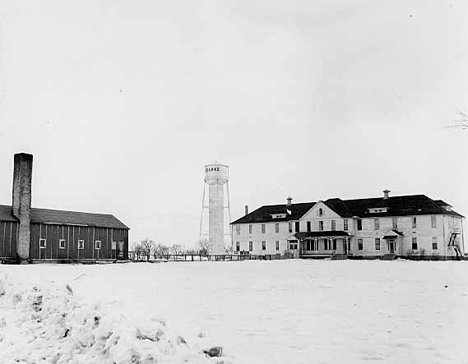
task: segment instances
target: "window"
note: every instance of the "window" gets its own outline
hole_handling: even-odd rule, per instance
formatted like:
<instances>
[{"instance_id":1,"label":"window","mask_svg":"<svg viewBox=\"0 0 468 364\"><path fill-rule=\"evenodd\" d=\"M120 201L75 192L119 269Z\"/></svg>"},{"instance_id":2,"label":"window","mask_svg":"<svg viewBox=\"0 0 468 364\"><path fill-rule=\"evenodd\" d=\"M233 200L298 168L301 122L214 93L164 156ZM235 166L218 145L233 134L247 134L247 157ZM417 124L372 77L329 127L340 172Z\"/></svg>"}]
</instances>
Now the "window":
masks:
<instances>
[{"instance_id":1,"label":"window","mask_svg":"<svg viewBox=\"0 0 468 364\"><path fill-rule=\"evenodd\" d=\"M398 219L397 217L393 217L392 220L392 225L393 229L397 229L398 227Z\"/></svg>"},{"instance_id":2,"label":"window","mask_svg":"<svg viewBox=\"0 0 468 364\"><path fill-rule=\"evenodd\" d=\"M319 230L322 231L323 231L324 227L324 225L323 221L319 221Z\"/></svg>"},{"instance_id":3,"label":"window","mask_svg":"<svg viewBox=\"0 0 468 364\"><path fill-rule=\"evenodd\" d=\"M362 219L357 219L357 230L362 230Z\"/></svg>"},{"instance_id":4,"label":"window","mask_svg":"<svg viewBox=\"0 0 468 364\"><path fill-rule=\"evenodd\" d=\"M276 250L279 251L280 249L280 242L278 241L276 241L275 246L276 246Z\"/></svg>"},{"instance_id":5,"label":"window","mask_svg":"<svg viewBox=\"0 0 468 364\"><path fill-rule=\"evenodd\" d=\"M236 225L236 234L239 235L240 233L240 225Z\"/></svg>"},{"instance_id":6,"label":"window","mask_svg":"<svg viewBox=\"0 0 468 364\"><path fill-rule=\"evenodd\" d=\"M380 230L380 220L377 218L375 218L374 221L374 230Z\"/></svg>"},{"instance_id":7,"label":"window","mask_svg":"<svg viewBox=\"0 0 468 364\"><path fill-rule=\"evenodd\" d=\"M101 249L101 241L97 240L95 242L95 249Z\"/></svg>"},{"instance_id":8,"label":"window","mask_svg":"<svg viewBox=\"0 0 468 364\"><path fill-rule=\"evenodd\" d=\"M328 239L324 239L324 250L329 250L329 241Z\"/></svg>"},{"instance_id":9,"label":"window","mask_svg":"<svg viewBox=\"0 0 468 364\"><path fill-rule=\"evenodd\" d=\"M432 237L432 248L433 250L437 250L438 248L437 237Z\"/></svg>"},{"instance_id":10,"label":"window","mask_svg":"<svg viewBox=\"0 0 468 364\"><path fill-rule=\"evenodd\" d=\"M416 217L412 217L412 228L416 228L417 226L417 219Z\"/></svg>"},{"instance_id":11,"label":"window","mask_svg":"<svg viewBox=\"0 0 468 364\"><path fill-rule=\"evenodd\" d=\"M336 220L331 220L331 229L332 231L336 230Z\"/></svg>"},{"instance_id":12,"label":"window","mask_svg":"<svg viewBox=\"0 0 468 364\"><path fill-rule=\"evenodd\" d=\"M252 226L250 223L249 228L249 234L252 234Z\"/></svg>"},{"instance_id":13,"label":"window","mask_svg":"<svg viewBox=\"0 0 468 364\"><path fill-rule=\"evenodd\" d=\"M295 232L300 232L300 222L298 221L296 222L295 223Z\"/></svg>"},{"instance_id":14,"label":"window","mask_svg":"<svg viewBox=\"0 0 468 364\"><path fill-rule=\"evenodd\" d=\"M344 219L343 222L343 228L346 232L348 229L348 219Z\"/></svg>"},{"instance_id":15,"label":"window","mask_svg":"<svg viewBox=\"0 0 468 364\"><path fill-rule=\"evenodd\" d=\"M431 227L433 228L437 228L437 216L431 216Z\"/></svg>"},{"instance_id":16,"label":"window","mask_svg":"<svg viewBox=\"0 0 468 364\"><path fill-rule=\"evenodd\" d=\"M381 248L380 242L380 238L375 238L375 250L380 250Z\"/></svg>"},{"instance_id":17,"label":"window","mask_svg":"<svg viewBox=\"0 0 468 364\"><path fill-rule=\"evenodd\" d=\"M249 251L253 251L253 242L251 241L249 241Z\"/></svg>"},{"instance_id":18,"label":"window","mask_svg":"<svg viewBox=\"0 0 468 364\"><path fill-rule=\"evenodd\" d=\"M59 249L65 249L65 241L64 239L60 239L59 242Z\"/></svg>"},{"instance_id":19,"label":"window","mask_svg":"<svg viewBox=\"0 0 468 364\"><path fill-rule=\"evenodd\" d=\"M271 215L273 219L285 218L286 216L286 214L273 214Z\"/></svg>"},{"instance_id":20,"label":"window","mask_svg":"<svg viewBox=\"0 0 468 364\"><path fill-rule=\"evenodd\" d=\"M262 250L266 250L266 241L262 241Z\"/></svg>"},{"instance_id":21,"label":"window","mask_svg":"<svg viewBox=\"0 0 468 364\"><path fill-rule=\"evenodd\" d=\"M238 240L236 243L236 251L240 251L240 243Z\"/></svg>"},{"instance_id":22,"label":"window","mask_svg":"<svg viewBox=\"0 0 468 364\"><path fill-rule=\"evenodd\" d=\"M307 221L307 232L311 232L311 221Z\"/></svg>"},{"instance_id":23,"label":"window","mask_svg":"<svg viewBox=\"0 0 468 364\"><path fill-rule=\"evenodd\" d=\"M39 239L39 248L43 249L46 248L46 239Z\"/></svg>"},{"instance_id":24,"label":"window","mask_svg":"<svg viewBox=\"0 0 468 364\"><path fill-rule=\"evenodd\" d=\"M318 216L323 216L324 213L322 208L319 208L318 212Z\"/></svg>"},{"instance_id":25,"label":"window","mask_svg":"<svg viewBox=\"0 0 468 364\"><path fill-rule=\"evenodd\" d=\"M262 234L265 234L265 224L262 224L261 226L261 230Z\"/></svg>"},{"instance_id":26,"label":"window","mask_svg":"<svg viewBox=\"0 0 468 364\"><path fill-rule=\"evenodd\" d=\"M387 208L370 208L369 211L371 213L378 213L387 212Z\"/></svg>"},{"instance_id":27,"label":"window","mask_svg":"<svg viewBox=\"0 0 468 364\"><path fill-rule=\"evenodd\" d=\"M418 249L417 244L417 239L418 238L414 237L412 239L412 250L416 250Z\"/></svg>"},{"instance_id":28,"label":"window","mask_svg":"<svg viewBox=\"0 0 468 364\"><path fill-rule=\"evenodd\" d=\"M292 250L297 250L298 246L297 240L291 240L289 243L289 249Z\"/></svg>"},{"instance_id":29,"label":"window","mask_svg":"<svg viewBox=\"0 0 468 364\"><path fill-rule=\"evenodd\" d=\"M363 250L363 239L358 239L358 250Z\"/></svg>"},{"instance_id":30,"label":"window","mask_svg":"<svg viewBox=\"0 0 468 364\"><path fill-rule=\"evenodd\" d=\"M84 240L78 240L78 248L79 250L83 250L84 248Z\"/></svg>"},{"instance_id":31,"label":"window","mask_svg":"<svg viewBox=\"0 0 468 364\"><path fill-rule=\"evenodd\" d=\"M289 224L289 233L292 233L293 232L292 227L292 222L289 222L288 226Z\"/></svg>"},{"instance_id":32,"label":"window","mask_svg":"<svg viewBox=\"0 0 468 364\"><path fill-rule=\"evenodd\" d=\"M337 240L335 239L332 240L333 248L331 249L336 250L337 250Z\"/></svg>"},{"instance_id":33,"label":"window","mask_svg":"<svg viewBox=\"0 0 468 364\"><path fill-rule=\"evenodd\" d=\"M279 223L275 223L275 232L278 233L279 233Z\"/></svg>"}]
</instances>

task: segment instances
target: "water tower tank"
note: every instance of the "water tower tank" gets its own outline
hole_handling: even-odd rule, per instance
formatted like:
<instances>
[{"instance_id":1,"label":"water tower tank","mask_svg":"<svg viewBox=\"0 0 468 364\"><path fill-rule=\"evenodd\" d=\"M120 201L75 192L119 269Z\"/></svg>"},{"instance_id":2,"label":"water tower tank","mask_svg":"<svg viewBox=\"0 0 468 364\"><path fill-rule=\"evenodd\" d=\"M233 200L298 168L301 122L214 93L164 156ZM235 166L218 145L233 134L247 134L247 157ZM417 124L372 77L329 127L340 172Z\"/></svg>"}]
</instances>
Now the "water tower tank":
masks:
<instances>
[{"instance_id":1,"label":"water tower tank","mask_svg":"<svg viewBox=\"0 0 468 364\"><path fill-rule=\"evenodd\" d=\"M216 163L214 164L210 164L205 166L205 182L209 185L220 184L224 184L228 182L229 176L229 166L222 164Z\"/></svg>"}]
</instances>

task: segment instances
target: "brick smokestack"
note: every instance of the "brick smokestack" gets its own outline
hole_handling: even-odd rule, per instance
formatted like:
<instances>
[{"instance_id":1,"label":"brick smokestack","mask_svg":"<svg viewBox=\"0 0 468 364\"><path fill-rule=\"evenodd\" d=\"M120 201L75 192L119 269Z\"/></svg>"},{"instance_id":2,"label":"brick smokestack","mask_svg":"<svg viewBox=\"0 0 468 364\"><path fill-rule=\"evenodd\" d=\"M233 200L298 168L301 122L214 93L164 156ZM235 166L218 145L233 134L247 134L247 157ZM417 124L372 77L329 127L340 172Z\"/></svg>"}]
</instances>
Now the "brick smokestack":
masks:
<instances>
[{"instance_id":1,"label":"brick smokestack","mask_svg":"<svg viewBox=\"0 0 468 364\"><path fill-rule=\"evenodd\" d=\"M249 214L249 210L248 205L245 205L245 215L248 215Z\"/></svg>"},{"instance_id":2,"label":"brick smokestack","mask_svg":"<svg viewBox=\"0 0 468 364\"><path fill-rule=\"evenodd\" d=\"M12 203L13 214L19 221L19 229L17 249L17 254L21 260L26 260L29 258L30 240L30 217L32 188L32 172L33 156L25 153L21 153L14 156L14 165Z\"/></svg>"}]
</instances>

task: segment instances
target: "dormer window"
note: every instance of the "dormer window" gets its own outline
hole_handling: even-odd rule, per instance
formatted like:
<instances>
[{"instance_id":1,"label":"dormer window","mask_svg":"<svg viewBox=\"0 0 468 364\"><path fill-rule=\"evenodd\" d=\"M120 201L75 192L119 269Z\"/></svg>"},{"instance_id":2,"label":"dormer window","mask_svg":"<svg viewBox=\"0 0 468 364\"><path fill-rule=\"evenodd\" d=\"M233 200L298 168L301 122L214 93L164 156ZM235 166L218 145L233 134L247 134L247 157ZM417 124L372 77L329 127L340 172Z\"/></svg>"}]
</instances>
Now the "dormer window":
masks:
<instances>
[{"instance_id":1,"label":"dormer window","mask_svg":"<svg viewBox=\"0 0 468 364\"><path fill-rule=\"evenodd\" d=\"M442 207L447 211L452 211L452 206L448 205L446 205Z\"/></svg>"},{"instance_id":2,"label":"dormer window","mask_svg":"<svg viewBox=\"0 0 468 364\"><path fill-rule=\"evenodd\" d=\"M282 213L278 214L274 214L270 215L272 216L272 219L286 218L286 214L285 213Z\"/></svg>"},{"instance_id":3,"label":"dormer window","mask_svg":"<svg viewBox=\"0 0 468 364\"><path fill-rule=\"evenodd\" d=\"M384 208L369 208L369 213L386 213L388 209L387 207L382 207Z\"/></svg>"}]
</instances>

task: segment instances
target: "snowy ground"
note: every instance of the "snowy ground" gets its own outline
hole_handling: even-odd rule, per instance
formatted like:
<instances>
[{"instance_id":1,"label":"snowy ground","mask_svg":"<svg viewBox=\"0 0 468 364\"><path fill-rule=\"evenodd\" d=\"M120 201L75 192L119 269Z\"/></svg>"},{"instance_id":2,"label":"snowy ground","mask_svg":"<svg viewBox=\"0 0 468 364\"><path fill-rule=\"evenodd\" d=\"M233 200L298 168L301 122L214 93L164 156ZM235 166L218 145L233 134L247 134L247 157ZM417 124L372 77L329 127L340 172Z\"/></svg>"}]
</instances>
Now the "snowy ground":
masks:
<instances>
[{"instance_id":1,"label":"snowy ground","mask_svg":"<svg viewBox=\"0 0 468 364\"><path fill-rule=\"evenodd\" d=\"M181 263L139 263L89 266L73 265L0 266L0 274L5 271L10 280L23 287L30 286L36 282L55 282L53 286L62 287L69 283L76 299L92 304L98 302L102 316L113 318L124 312L125 319L137 326L158 325L157 320L146 319L155 316L163 319L167 324L167 337L181 335L186 339L188 348L171 350L179 356L173 362L179 362L191 355L190 363L202 359L197 355L204 346L223 345L227 362L246 364L355 363L377 362L382 363L468 363L468 262L352 261L288 261L207 262ZM7 337L11 318L5 316L6 322L0 330ZM5 339L0 345L0 353L5 345Z\"/></svg>"}]
</instances>

